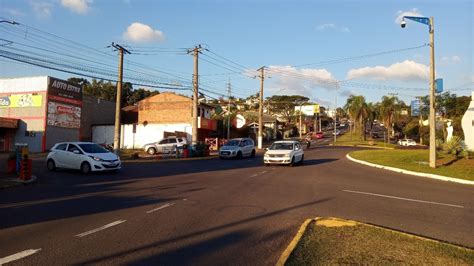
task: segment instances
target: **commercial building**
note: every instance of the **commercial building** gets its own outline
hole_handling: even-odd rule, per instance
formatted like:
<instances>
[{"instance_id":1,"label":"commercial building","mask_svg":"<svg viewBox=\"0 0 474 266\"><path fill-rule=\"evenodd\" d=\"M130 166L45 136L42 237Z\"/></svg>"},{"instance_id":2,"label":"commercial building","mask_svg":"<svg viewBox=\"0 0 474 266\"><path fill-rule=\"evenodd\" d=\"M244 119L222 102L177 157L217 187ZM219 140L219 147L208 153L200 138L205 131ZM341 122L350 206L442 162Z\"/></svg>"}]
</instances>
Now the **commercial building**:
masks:
<instances>
[{"instance_id":1,"label":"commercial building","mask_svg":"<svg viewBox=\"0 0 474 266\"><path fill-rule=\"evenodd\" d=\"M83 97L83 88L76 84L48 76L0 79L0 151L13 151L15 143L27 143L31 152L44 152L53 146L56 142L87 140L92 139L90 128L92 123L113 124L115 104L108 102L102 102L90 97Z\"/></svg>"}]
</instances>

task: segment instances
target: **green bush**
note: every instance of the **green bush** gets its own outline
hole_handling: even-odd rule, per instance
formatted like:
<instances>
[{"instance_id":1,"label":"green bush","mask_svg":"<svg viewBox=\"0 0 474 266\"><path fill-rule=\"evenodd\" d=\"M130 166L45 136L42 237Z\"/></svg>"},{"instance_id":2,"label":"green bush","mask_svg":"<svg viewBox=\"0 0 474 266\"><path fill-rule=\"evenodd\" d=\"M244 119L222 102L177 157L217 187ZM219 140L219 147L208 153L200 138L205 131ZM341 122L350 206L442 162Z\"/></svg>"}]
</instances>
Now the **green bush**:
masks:
<instances>
[{"instance_id":1,"label":"green bush","mask_svg":"<svg viewBox=\"0 0 474 266\"><path fill-rule=\"evenodd\" d=\"M461 137L457 136L453 136L448 142L443 145L444 149L443 150L448 154L455 155L457 159L462 158L466 158L470 157L468 152L464 146Z\"/></svg>"}]
</instances>

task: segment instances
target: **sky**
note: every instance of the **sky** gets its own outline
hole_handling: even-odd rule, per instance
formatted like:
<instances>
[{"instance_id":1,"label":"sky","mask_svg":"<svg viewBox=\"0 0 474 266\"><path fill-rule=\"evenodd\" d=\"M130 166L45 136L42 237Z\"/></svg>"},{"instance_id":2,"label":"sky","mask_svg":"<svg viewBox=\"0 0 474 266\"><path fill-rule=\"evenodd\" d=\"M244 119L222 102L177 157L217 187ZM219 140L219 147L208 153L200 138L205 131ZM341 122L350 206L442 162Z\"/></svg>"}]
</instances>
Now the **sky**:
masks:
<instances>
[{"instance_id":1,"label":"sky","mask_svg":"<svg viewBox=\"0 0 474 266\"><path fill-rule=\"evenodd\" d=\"M119 44L131 53L124 56L124 80L132 82L135 88L144 87L152 90L171 91L190 95L194 60L188 51L201 44L199 63L200 91L209 97L217 98L228 95L229 82L232 96L244 98L260 90L260 74L256 70L264 66L264 97L279 94L302 95L326 107L343 106L349 95L362 95L370 102L379 102L382 96L395 95L409 104L415 97L427 95L429 91L430 57L428 26L408 19L405 29L400 27L401 16L434 17L435 54L436 78L443 78L444 90L459 95L470 95L474 88L473 46L474 4L469 0L437 1L369 1L231 0L227 1L209 0L198 1L182 0L0 0L0 20L17 21L18 25L0 22L0 78L46 75L66 79L79 74L117 80L118 55L110 43ZM31 64L33 56L48 68L24 63L25 56ZM58 71L52 69L67 70L76 74Z\"/></svg>"}]
</instances>

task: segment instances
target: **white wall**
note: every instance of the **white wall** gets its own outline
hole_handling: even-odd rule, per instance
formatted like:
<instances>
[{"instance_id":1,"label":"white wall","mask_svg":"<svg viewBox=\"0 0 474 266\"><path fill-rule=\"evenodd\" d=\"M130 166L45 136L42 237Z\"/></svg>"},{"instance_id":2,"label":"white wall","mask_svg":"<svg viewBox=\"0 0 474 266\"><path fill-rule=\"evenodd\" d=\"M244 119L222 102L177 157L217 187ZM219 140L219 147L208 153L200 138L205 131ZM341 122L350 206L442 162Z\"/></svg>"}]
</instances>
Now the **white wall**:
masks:
<instances>
[{"instance_id":1,"label":"white wall","mask_svg":"<svg viewBox=\"0 0 474 266\"><path fill-rule=\"evenodd\" d=\"M42 91L46 91L48 86L48 76L40 76L38 77L12 78L8 79L0 79L0 93L12 93L29 92Z\"/></svg>"},{"instance_id":2,"label":"white wall","mask_svg":"<svg viewBox=\"0 0 474 266\"><path fill-rule=\"evenodd\" d=\"M179 131L188 133L187 134L188 143L191 140L192 130L191 124L148 124L145 126L142 124L136 126L136 133L133 133L133 124L128 124L126 125L122 125L121 130L121 148L126 149L141 149L146 144L158 141L163 138L165 131L170 132ZM98 143L104 143L113 144L114 134L114 125L108 126L93 126L92 135L92 141Z\"/></svg>"}]
</instances>

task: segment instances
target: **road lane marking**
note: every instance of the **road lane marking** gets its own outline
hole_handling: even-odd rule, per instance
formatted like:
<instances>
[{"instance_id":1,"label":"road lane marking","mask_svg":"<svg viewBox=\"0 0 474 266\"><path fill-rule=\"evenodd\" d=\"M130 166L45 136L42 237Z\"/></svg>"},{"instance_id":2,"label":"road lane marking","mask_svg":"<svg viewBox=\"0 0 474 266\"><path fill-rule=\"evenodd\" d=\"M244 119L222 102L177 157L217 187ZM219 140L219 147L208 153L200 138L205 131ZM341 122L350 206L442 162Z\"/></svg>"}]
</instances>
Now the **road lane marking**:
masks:
<instances>
[{"instance_id":1,"label":"road lane marking","mask_svg":"<svg viewBox=\"0 0 474 266\"><path fill-rule=\"evenodd\" d=\"M1 265L12 262L13 261L21 259L34 254L40 251L41 249L41 248L39 249L31 249L19 252L15 254L2 258L0 258L0 265Z\"/></svg>"},{"instance_id":2,"label":"road lane marking","mask_svg":"<svg viewBox=\"0 0 474 266\"><path fill-rule=\"evenodd\" d=\"M258 174L254 174L249 177L254 177L258 176Z\"/></svg>"},{"instance_id":3,"label":"road lane marking","mask_svg":"<svg viewBox=\"0 0 474 266\"><path fill-rule=\"evenodd\" d=\"M372 196L388 198L402 200L416 202L430 204L445 206L459 208L464 208L464 206L451 204L442 203L429 201L420 200L407 198L392 196L380 194L371 193L367 192L356 191L348 190L342 190L345 192L360 194Z\"/></svg>"},{"instance_id":4,"label":"road lane marking","mask_svg":"<svg viewBox=\"0 0 474 266\"><path fill-rule=\"evenodd\" d=\"M103 226L86 232L77 235L75 236L80 238L94 233L95 233L119 224L126 222L126 220L120 220L113 222Z\"/></svg>"},{"instance_id":5,"label":"road lane marking","mask_svg":"<svg viewBox=\"0 0 474 266\"><path fill-rule=\"evenodd\" d=\"M147 211L146 212L147 214L163 209L170 206L174 205L174 203L168 203L164 205L154 209Z\"/></svg>"},{"instance_id":6,"label":"road lane marking","mask_svg":"<svg viewBox=\"0 0 474 266\"><path fill-rule=\"evenodd\" d=\"M259 174L263 174L267 172L268 171L264 171Z\"/></svg>"}]
</instances>

